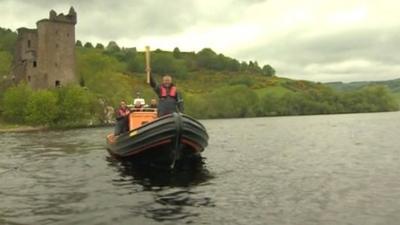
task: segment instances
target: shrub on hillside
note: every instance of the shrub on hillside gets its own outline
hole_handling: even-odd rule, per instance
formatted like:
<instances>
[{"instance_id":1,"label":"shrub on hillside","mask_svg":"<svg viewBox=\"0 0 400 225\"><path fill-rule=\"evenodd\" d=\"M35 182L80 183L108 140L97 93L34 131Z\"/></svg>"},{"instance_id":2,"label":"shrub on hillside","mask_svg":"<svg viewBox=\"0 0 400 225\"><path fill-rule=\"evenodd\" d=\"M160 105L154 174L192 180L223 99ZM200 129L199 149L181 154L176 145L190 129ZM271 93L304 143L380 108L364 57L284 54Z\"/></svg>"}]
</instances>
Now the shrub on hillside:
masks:
<instances>
[{"instance_id":1,"label":"shrub on hillside","mask_svg":"<svg viewBox=\"0 0 400 225\"><path fill-rule=\"evenodd\" d=\"M26 121L31 124L36 125L53 125L58 117L59 109L58 101L57 96L54 92L47 90L38 90L40 91L33 92L30 96L28 104L26 106Z\"/></svg>"},{"instance_id":2,"label":"shrub on hillside","mask_svg":"<svg viewBox=\"0 0 400 225\"><path fill-rule=\"evenodd\" d=\"M199 94L194 94L196 95L188 95L184 96L184 99L185 113L196 118L200 119L207 118L207 100L204 96Z\"/></svg>"},{"instance_id":3,"label":"shrub on hillside","mask_svg":"<svg viewBox=\"0 0 400 225\"><path fill-rule=\"evenodd\" d=\"M2 101L2 116L8 121L12 122L21 123L25 121L26 113L26 107L30 99L32 92L31 88L25 83L22 83L17 86L9 87L5 92Z\"/></svg>"},{"instance_id":4,"label":"shrub on hillside","mask_svg":"<svg viewBox=\"0 0 400 225\"><path fill-rule=\"evenodd\" d=\"M69 87L64 87L58 90L56 90L58 95L58 103L59 113L57 119L57 123L70 123L79 124L84 123L91 119L100 110L97 108L101 107L94 95L86 89L78 86L67 86Z\"/></svg>"},{"instance_id":5,"label":"shrub on hillside","mask_svg":"<svg viewBox=\"0 0 400 225\"><path fill-rule=\"evenodd\" d=\"M256 116L258 111L258 102L259 100L257 94L251 89L243 85L237 85L235 86L229 86L221 88L205 96L206 101L207 109L204 113L206 117L213 118L224 118L245 117L249 117Z\"/></svg>"},{"instance_id":6,"label":"shrub on hillside","mask_svg":"<svg viewBox=\"0 0 400 225\"><path fill-rule=\"evenodd\" d=\"M20 123L24 122L35 125L56 126L87 125L89 121L94 121L99 120L103 111L103 107L99 102L94 94L86 89L78 86L69 86L58 89L33 91L28 85L22 83L17 86L7 89L1 102L3 110L2 115L6 121L11 122Z\"/></svg>"}]
</instances>

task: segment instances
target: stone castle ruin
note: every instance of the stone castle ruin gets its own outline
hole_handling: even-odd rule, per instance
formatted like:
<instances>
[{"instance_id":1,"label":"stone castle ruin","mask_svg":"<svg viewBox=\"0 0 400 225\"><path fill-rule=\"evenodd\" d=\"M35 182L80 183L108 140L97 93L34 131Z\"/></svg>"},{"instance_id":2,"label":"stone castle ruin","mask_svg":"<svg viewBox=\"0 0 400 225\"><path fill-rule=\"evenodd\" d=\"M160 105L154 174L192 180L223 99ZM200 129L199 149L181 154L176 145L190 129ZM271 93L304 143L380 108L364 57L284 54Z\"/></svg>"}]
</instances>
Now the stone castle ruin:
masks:
<instances>
[{"instance_id":1,"label":"stone castle ruin","mask_svg":"<svg viewBox=\"0 0 400 225\"><path fill-rule=\"evenodd\" d=\"M18 35L16 45L16 51L13 63L12 75L16 82L25 81L34 89L43 89L57 87L77 82L76 75L75 42L75 26L77 22L77 14L72 6L67 15L62 14L58 14L52 9L49 14L49 19L42 19L37 22L37 29L21 28L17 29Z\"/></svg>"}]
</instances>

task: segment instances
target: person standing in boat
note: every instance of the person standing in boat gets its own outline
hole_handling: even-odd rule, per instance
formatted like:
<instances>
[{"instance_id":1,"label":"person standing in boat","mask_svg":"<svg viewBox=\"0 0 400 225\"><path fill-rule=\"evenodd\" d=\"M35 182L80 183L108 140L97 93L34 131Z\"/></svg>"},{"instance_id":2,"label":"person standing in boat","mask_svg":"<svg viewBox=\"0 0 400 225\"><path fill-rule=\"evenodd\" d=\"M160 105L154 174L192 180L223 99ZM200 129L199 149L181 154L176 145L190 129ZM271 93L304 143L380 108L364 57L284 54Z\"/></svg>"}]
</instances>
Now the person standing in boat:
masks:
<instances>
[{"instance_id":1,"label":"person standing in boat","mask_svg":"<svg viewBox=\"0 0 400 225\"><path fill-rule=\"evenodd\" d=\"M182 112L184 111L183 104L183 100L181 96L180 92L177 91L177 87L172 83L172 77L169 75L164 75L162 78L162 84L158 84L158 82L154 79L153 74L150 73L150 84L153 89L159 97L159 101L157 107L159 117L160 116L166 115L175 112Z\"/></svg>"},{"instance_id":2,"label":"person standing in boat","mask_svg":"<svg viewBox=\"0 0 400 225\"><path fill-rule=\"evenodd\" d=\"M116 113L116 122L114 135L116 136L129 130L129 126L128 121L129 123L129 117L130 111L125 101L123 99L120 103L120 106Z\"/></svg>"}]
</instances>

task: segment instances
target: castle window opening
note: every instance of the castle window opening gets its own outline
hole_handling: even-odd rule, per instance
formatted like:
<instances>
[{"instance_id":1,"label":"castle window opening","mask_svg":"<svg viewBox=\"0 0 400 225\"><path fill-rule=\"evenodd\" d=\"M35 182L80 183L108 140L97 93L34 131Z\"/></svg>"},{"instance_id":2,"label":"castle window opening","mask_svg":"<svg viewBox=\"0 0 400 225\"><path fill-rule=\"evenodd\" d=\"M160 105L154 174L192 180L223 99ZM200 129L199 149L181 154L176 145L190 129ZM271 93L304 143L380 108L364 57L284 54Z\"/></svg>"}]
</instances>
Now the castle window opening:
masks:
<instances>
[{"instance_id":1,"label":"castle window opening","mask_svg":"<svg viewBox=\"0 0 400 225\"><path fill-rule=\"evenodd\" d=\"M35 61L33 61L33 67L37 67L37 62Z\"/></svg>"},{"instance_id":2,"label":"castle window opening","mask_svg":"<svg viewBox=\"0 0 400 225\"><path fill-rule=\"evenodd\" d=\"M28 40L27 43L28 48L32 47L31 46L31 40Z\"/></svg>"},{"instance_id":3,"label":"castle window opening","mask_svg":"<svg viewBox=\"0 0 400 225\"><path fill-rule=\"evenodd\" d=\"M31 76L28 76L28 82L32 81L31 80Z\"/></svg>"},{"instance_id":4,"label":"castle window opening","mask_svg":"<svg viewBox=\"0 0 400 225\"><path fill-rule=\"evenodd\" d=\"M58 80L56 80L55 83L55 87L61 87L61 82Z\"/></svg>"}]
</instances>

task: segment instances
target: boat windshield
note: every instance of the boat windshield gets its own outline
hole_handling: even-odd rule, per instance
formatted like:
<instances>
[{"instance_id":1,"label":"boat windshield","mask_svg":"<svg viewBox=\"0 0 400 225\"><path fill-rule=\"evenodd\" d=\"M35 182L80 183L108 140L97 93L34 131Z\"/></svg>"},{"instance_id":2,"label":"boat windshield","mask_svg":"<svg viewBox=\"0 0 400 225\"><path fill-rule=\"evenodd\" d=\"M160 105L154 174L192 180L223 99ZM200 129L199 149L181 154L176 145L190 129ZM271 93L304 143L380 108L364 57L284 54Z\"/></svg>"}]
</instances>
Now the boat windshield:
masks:
<instances>
[{"instance_id":1,"label":"boat windshield","mask_svg":"<svg viewBox=\"0 0 400 225\"><path fill-rule=\"evenodd\" d=\"M133 130L138 128L156 119L157 119L157 110L155 109L150 109L149 107L149 111L145 111L146 109L131 112L129 118L129 130Z\"/></svg>"}]
</instances>

